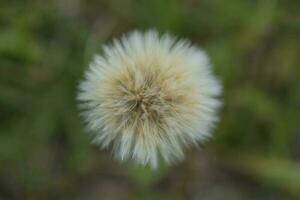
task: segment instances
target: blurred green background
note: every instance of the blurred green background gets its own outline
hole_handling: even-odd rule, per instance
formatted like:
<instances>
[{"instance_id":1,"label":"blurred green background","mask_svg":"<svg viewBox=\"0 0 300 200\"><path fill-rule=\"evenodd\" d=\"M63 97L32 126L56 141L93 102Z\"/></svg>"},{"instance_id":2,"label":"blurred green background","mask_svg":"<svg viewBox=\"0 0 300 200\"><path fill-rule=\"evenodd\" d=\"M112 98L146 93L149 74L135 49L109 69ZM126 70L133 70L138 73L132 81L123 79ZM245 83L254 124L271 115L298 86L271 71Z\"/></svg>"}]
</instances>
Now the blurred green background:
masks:
<instances>
[{"instance_id":1,"label":"blurred green background","mask_svg":"<svg viewBox=\"0 0 300 200\"><path fill-rule=\"evenodd\" d=\"M80 0L0 0L0 200L21 199L39 200L43 199L128 200L182 200L186 199L223 200L246 200L259 199L279 200L300 199L300 2L292 0L184 0L92 0L88 1ZM139 168L129 163L121 164L111 158L111 151L102 151L90 144L90 140L84 129L84 125L78 114L75 98L77 85L94 53L99 52L102 44L131 30L155 28L162 32L167 31L184 38L188 38L208 51L216 73L224 83L223 106L221 113L221 120L214 132L215 136L200 148L187 150L187 158L183 162L169 168L163 167L153 173L150 169Z\"/></svg>"}]
</instances>

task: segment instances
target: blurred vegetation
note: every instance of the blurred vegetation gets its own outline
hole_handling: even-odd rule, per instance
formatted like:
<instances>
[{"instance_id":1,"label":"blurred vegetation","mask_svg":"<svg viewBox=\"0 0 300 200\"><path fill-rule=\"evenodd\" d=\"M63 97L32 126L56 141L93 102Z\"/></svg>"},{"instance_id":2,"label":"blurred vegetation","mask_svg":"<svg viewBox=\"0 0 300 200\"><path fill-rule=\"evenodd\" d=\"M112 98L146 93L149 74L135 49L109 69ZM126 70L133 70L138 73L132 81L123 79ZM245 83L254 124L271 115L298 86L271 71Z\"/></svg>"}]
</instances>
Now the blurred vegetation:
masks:
<instances>
[{"instance_id":1,"label":"blurred vegetation","mask_svg":"<svg viewBox=\"0 0 300 200\"><path fill-rule=\"evenodd\" d=\"M221 200L267 199L274 200L300 199L300 2L292 0L229 0L225 1L211 0L95 0L88 1L78 0L1 0L0 5L0 194L0 200L21 199L89 199L177 200L190 199ZM215 137L198 149L188 149L186 160L178 165L153 172L146 168L138 168L130 164L122 165L112 159L110 152L101 151L96 147L90 145L89 138L78 115L75 98L77 85L93 54L99 51L102 44L132 29L147 29L155 28L162 32L167 31L182 37L188 38L208 51L216 73L224 83L224 104L221 114L221 120L215 132Z\"/></svg>"}]
</instances>

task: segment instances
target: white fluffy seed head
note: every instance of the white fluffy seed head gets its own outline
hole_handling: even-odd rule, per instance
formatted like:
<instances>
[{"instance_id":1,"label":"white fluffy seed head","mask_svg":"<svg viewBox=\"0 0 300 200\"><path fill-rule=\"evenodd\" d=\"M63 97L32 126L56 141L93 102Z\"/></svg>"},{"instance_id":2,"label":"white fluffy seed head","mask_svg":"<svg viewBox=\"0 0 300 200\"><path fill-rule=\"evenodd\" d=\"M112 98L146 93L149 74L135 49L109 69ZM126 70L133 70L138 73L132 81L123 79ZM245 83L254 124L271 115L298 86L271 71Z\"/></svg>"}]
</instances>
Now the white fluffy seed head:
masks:
<instances>
[{"instance_id":1,"label":"white fluffy seed head","mask_svg":"<svg viewBox=\"0 0 300 200\"><path fill-rule=\"evenodd\" d=\"M96 55L79 87L78 99L83 115L86 120L88 129L93 133L93 141L104 148L112 146L115 157L121 160L134 159L137 163L157 168L159 159L169 163L182 159L184 155L183 148L201 142L211 135L211 129L217 120L216 111L220 104L217 98L221 91L220 84L212 73L210 64L206 53L184 40L177 40L168 34L160 35L154 31L150 31L143 33L136 31L125 36L120 40L114 40L112 44L103 47L103 55Z\"/></svg>"}]
</instances>

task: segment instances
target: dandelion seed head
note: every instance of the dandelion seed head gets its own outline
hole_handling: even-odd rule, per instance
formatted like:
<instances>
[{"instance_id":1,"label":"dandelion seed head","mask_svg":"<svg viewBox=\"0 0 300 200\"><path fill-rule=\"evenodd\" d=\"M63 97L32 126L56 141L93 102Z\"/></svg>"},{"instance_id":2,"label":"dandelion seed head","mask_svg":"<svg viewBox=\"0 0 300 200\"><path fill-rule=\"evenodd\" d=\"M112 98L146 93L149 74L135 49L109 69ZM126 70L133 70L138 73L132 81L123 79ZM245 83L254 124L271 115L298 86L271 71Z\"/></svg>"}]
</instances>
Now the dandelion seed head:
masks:
<instances>
[{"instance_id":1,"label":"dandelion seed head","mask_svg":"<svg viewBox=\"0 0 300 200\"><path fill-rule=\"evenodd\" d=\"M159 160L171 163L184 158L184 148L203 141L211 135L211 130L218 118L216 112L220 102L217 98L221 91L220 83L212 73L210 64L206 53L186 40L178 40L169 34L159 35L156 31L140 32L136 31L125 35L121 40L115 40L109 45L103 46L103 54L95 56L86 73L85 78L79 85L78 100L88 127L93 136L93 142L104 148L112 146L115 157L120 160L132 159L143 165L149 165L153 168L157 168Z\"/></svg>"}]
</instances>

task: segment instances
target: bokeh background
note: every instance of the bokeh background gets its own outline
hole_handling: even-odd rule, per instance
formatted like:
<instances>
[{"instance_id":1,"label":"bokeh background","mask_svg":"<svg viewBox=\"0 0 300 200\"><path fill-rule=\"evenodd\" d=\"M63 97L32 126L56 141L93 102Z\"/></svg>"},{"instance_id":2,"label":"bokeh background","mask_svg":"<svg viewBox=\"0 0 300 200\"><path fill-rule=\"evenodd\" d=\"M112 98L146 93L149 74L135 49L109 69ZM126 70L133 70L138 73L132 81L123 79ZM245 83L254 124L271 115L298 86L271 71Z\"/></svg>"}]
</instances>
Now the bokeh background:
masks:
<instances>
[{"instance_id":1,"label":"bokeh background","mask_svg":"<svg viewBox=\"0 0 300 200\"><path fill-rule=\"evenodd\" d=\"M0 200L22 199L39 200L43 199L102 200L203 200L295 200L300 199L300 2L292 0L148 0L48 0L0 0ZM145 30L153 27L161 32L167 31L181 37L188 38L206 50L210 56L215 72L224 84L223 107L220 113L221 120L214 132L214 137L198 149L188 149L186 160L171 167L162 167L156 171L138 167L130 163L121 164L113 159L110 151L104 151L90 144L89 136L84 130L84 125L78 114L75 98L77 85L94 53L99 52L102 44L133 29Z\"/></svg>"}]
</instances>

